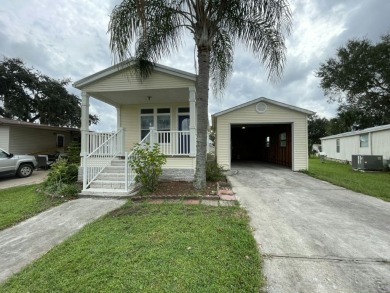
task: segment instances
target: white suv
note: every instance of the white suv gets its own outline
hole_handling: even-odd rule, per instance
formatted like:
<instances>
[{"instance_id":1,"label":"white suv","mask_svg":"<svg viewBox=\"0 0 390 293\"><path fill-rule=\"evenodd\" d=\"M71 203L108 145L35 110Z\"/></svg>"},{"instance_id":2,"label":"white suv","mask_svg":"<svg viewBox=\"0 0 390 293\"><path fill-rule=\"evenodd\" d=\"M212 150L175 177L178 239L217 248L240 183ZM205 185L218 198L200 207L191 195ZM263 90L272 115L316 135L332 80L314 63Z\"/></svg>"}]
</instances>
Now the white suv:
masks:
<instances>
[{"instance_id":1,"label":"white suv","mask_svg":"<svg viewBox=\"0 0 390 293\"><path fill-rule=\"evenodd\" d=\"M0 177L7 176L13 176L17 175L19 177L26 177L30 176L33 172L37 165L37 162L34 156L28 155L14 155L5 151L0 148Z\"/></svg>"}]
</instances>

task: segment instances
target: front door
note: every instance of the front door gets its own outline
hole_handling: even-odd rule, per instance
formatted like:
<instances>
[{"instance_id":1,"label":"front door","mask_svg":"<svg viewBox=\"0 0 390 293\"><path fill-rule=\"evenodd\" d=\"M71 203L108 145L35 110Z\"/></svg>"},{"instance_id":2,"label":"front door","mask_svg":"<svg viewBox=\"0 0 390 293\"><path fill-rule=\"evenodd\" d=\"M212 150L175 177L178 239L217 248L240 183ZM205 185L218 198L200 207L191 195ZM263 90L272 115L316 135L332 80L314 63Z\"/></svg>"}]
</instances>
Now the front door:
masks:
<instances>
[{"instance_id":1,"label":"front door","mask_svg":"<svg viewBox=\"0 0 390 293\"><path fill-rule=\"evenodd\" d=\"M189 132L190 120L190 116L186 114L187 115L179 115L178 118L178 130L181 131L187 131L184 133L180 132L179 134L179 138L178 143L179 154L189 154L190 152L190 137Z\"/></svg>"}]
</instances>

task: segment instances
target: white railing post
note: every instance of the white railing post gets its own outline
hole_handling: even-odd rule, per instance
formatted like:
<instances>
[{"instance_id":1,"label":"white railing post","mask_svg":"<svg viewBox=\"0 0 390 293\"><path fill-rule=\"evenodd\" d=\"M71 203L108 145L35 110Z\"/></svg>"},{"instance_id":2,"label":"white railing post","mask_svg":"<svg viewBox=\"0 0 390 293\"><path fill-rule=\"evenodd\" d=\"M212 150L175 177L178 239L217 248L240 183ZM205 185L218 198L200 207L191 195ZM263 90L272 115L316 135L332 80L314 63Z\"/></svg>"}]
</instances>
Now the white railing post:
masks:
<instances>
[{"instance_id":1,"label":"white railing post","mask_svg":"<svg viewBox=\"0 0 390 293\"><path fill-rule=\"evenodd\" d=\"M129 153L125 152L125 191L128 192L129 178L129 173L128 158L128 154Z\"/></svg>"},{"instance_id":2,"label":"white railing post","mask_svg":"<svg viewBox=\"0 0 390 293\"><path fill-rule=\"evenodd\" d=\"M88 155L85 151L83 154L83 190L86 190L87 184L87 155Z\"/></svg>"},{"instance_id":3,"label":"white railing post","mask_svg":"<svg viewBox=\"0 0 390 293\"><path fill-rule=\"evenodd\" d=\"M155 133L154 127L151 127L149 128L150 132L150 145L153 146L157 141L155 137L156 131Z\"/></svg>"}]
</instances>

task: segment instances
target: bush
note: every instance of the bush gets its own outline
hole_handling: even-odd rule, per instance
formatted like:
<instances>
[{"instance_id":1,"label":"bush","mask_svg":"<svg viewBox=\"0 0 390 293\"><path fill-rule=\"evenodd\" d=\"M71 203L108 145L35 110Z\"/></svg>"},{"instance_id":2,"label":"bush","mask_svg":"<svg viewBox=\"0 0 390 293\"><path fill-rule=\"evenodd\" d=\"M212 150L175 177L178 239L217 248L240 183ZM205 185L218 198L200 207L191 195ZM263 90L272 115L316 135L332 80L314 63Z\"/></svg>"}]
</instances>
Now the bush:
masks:
<instances>
[{"instance_id":1,"label":"bush","mask_svg":"<svg viewBox=\"0 0 390 293\"><path fill-rule=\"evenodd\" d=\"M80 187L77 183L78 171L78 166L75 164L69 164L66 159L61 159L54 163L51 167L50 171L46 180L43 185L43 189L44 193L53 197L74 196L80 191Z\"/></svg>"},{"instance_id":2,"label":"bush","mask_svg":"<svg viewBox=\"0 0 390 293\"><path fill-rule=\"evenodd\" d=\"M157 187L158 182L158 178L162 173L162 165L166 163L166 156L161 153L158 143L153 146L153 147L146 143L146 147L138 144L133 148L133 155L129 163L129 164L132 169L136 174L135 181L141 184L141 193L146 193L155 191Z\"/></svg>"},{"instance_id":3,"label":"bush","mask_svg":"<svg viewBox=\"0 0 390 293\"><path fill-rule=\"evenodd\" d=\"M223 172L223 168L221 166L220 167L216 161L207 160L206 163L206 180L209 181L214 182L218 181L225 180L225 176Z\"/></svg>"},{"instance_id":4,"label":"bush","mask_svg":"<svg viewBox=\"0 0 390 293\"><path fill-rule=\"evenodd\" d=\"M73 164L80 165L80 160L81 160L80 156L81 148L80 143L73 141L72 141L67 148L66 152L67 158L68 163Z\"/></svg>"}]
</instances>

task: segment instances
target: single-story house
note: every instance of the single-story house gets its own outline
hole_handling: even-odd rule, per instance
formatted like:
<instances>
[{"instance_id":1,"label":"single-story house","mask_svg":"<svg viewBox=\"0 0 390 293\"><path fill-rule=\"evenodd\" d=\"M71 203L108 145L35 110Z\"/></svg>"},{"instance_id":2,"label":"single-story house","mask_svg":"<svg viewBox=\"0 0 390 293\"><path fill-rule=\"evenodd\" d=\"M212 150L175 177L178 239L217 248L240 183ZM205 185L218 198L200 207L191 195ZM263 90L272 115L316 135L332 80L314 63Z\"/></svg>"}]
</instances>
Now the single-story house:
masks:
<instances>
[{"instance_id":1,"label":"single-story house","mask_svg":"<svg viewBox=\"0 0 390 293\"><path fill-rule=\"evenodd\" d=\"M162 151L167 157L167 162L164 166L163 175L182 180L192 180L194 175L196 143L195 94L196 75L186 72L157 64L148 78L142 80L137 75L130 73L127 67L121 64L115 65L75 82L73 86L81 91L82 101L81 150L82 161L79 176L83 181L83 193L104 192L127 192L131 189L134 178L134 174L129 170L127 162L131 157L131 151L136 143L159 143ZM113 133L90 133L88 121L90 96L116 108L117 118L117 130ZM118 156L125 160L117 160Z\"/></svg>"},{"instance_id":2,"label":"single-story house","mask_svg":"<svg viewBox=\"0 0 390 293\"><path fill-rule=\"evenodd\" d=\"M83 194L122 193L127 193L132 190L135 175L127 164L132 156L131 150L135 144L158 143L162 152L167 156L167 162L163 167L163 176L179 180L193 180L196 161L196 118L195 114L196 92L195 86L197 75L157 64L147 79L141 79L135 74L129 72L128 66L123 63L108 68L75 82L73 86L81 91L82 102L81 151L82 160L78 178L83 181ZM312 112L267 99L262 99L243 106L227 115L217 114L220 139L224 130L220 123L235 113L240 116L246 109L254 108L254 115L250 115L245 119L238 119L236 123L252 124L263 124L255 129L260 130L266 129L268 136L272 138L269 143L278 155L273 153L269 155L269 161L284 164L298 170L307 168L307 115ZM90 96L116 108L117 118L117 130L112 133L90 133L88 121ZM230 128L225 136L226 142L218 141L219 149L217 155L219 162L226 168L230 168ZM281 139L283 145L274 146L275 139ZM268 107L264 111L258 107L262 105Z\"/></svg>"},{"instance_id":3,"label":"single-story house","mask_svg":"<svg viewBox=\"0 0 390 293\"><path fill-rule=\"evenodd\" d=\"M79 141L80 137L80 130L77 128L70 128L53 126L20 121L0 117L0 148L1 148L8 152L16 154L40 154L57 153L55 152L63 153L70 142L74 140Z\"/></svg>"},{"instance_id":4,"label":"single-story house","mask_svg":"<svg viewBox=\"0 0 390 293\"><path fill-rule=\"evenodd\" d=\"M314 112L266 98L262 97L220 112L216 113L212 115L213 128L216 133L215 144L215 151L217 162L225 169L231 169L232 163L236 162L255 161L267 162L282 165L290 168L294 171L304 170L308 169L308 115L314 114Z\"/></svg>"},{"instance_id":5,"label":"single-story house","mask_svg":"<svg viewBox=\"0 0 390 293\"><path fill-rule=\"evenodd\" d=\"M388 124L364 129L364 130L353 131L325 137L321 138L322 151L331 159L352 162L352 155L372 155L383 156L383 162L386 167L390 162L390 124Z\"/></svg>"}]
</instances>

